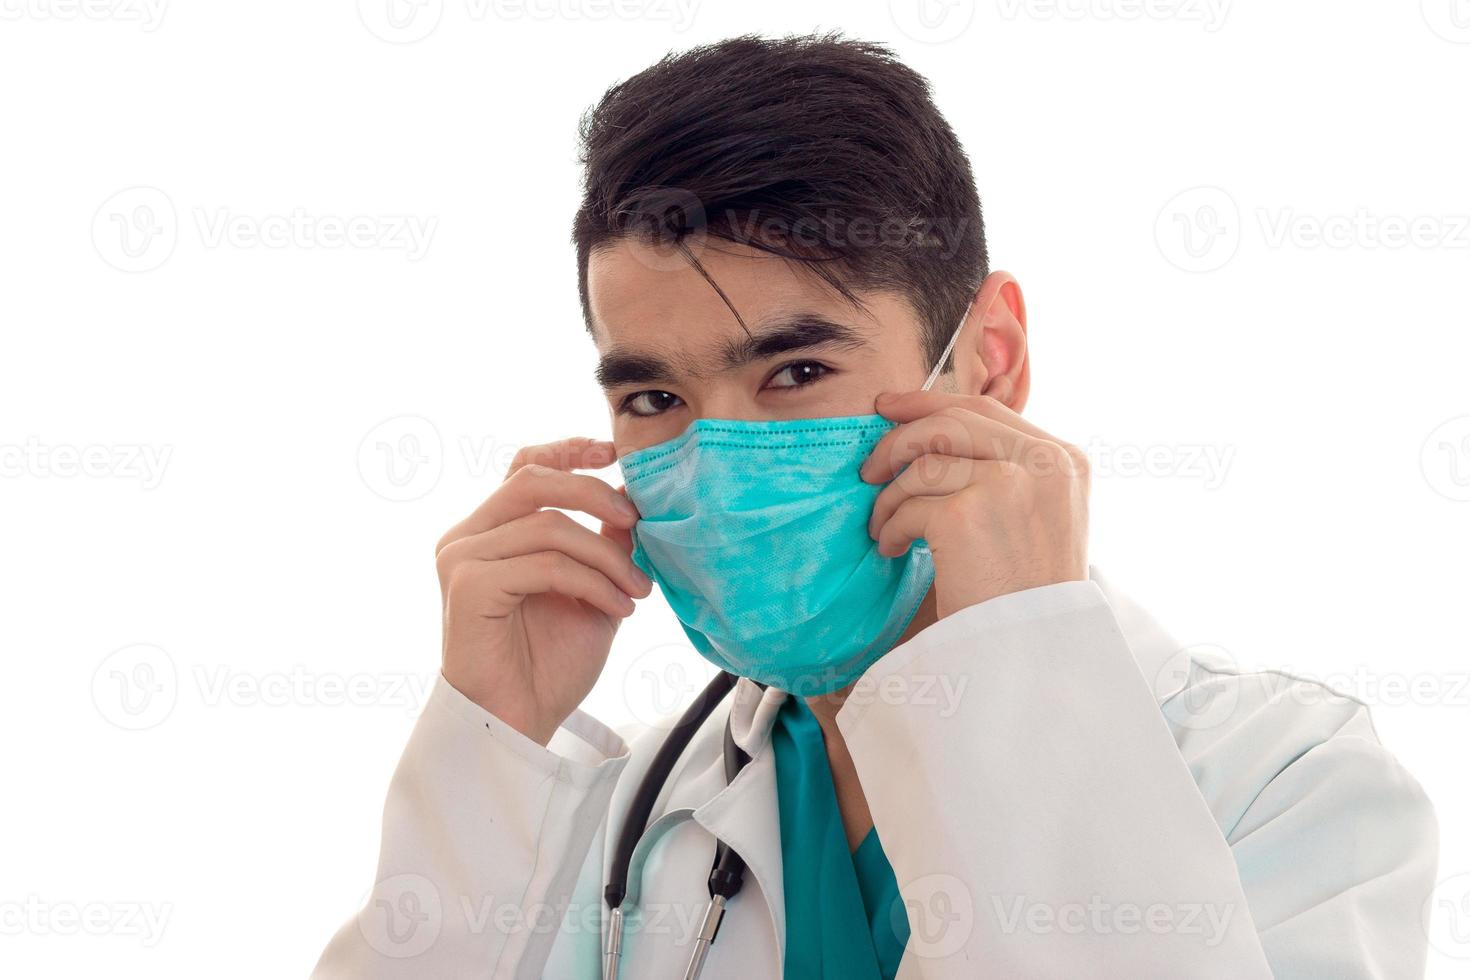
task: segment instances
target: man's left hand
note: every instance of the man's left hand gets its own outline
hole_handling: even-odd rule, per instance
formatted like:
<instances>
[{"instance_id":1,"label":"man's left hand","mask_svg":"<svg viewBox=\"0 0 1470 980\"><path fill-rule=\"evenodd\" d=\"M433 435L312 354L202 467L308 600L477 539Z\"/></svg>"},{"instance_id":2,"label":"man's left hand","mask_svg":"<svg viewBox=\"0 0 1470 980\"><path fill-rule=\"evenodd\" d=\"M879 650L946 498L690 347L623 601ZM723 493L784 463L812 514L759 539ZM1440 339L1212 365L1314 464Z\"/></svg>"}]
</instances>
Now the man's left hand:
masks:
<instances>
[{"instance_id":1,"label":"man's left hand","mask_svg":"<svg viewBox=\"0 0 1470 980\"><path fill-rule=\"evenodd\" d=\"M868 529L883 556L900 556L918 538L927 542L935 558L937 614L940 618L997 596L1056 583L1086 579L1089 467L1083 451L1042 431L994 398L929 391L879 395L875 406L881 415L899 424L879 441L860 471L864 481L877 484L892 481L877 497Z\"/></svg>"}]
</instances>

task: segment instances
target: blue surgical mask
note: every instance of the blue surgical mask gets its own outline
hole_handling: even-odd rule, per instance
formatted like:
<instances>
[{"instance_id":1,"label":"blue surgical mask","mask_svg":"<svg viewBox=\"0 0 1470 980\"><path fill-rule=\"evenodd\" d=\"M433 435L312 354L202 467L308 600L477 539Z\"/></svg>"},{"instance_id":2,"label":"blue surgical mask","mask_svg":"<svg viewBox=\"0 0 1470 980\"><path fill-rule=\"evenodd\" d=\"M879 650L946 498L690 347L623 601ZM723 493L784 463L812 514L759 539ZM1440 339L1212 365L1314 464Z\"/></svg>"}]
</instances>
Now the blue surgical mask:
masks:
<instances>
[{"instance_id":1,"label":"blue surgical mask","mask_svg":"<svg viewBox=\"0 0 1470 980\"><path fill-rule=\"evenodd\" d=\"M629 454L620 461L628 495L643 517L633 529L633 561L657 583L697 650L720 668L797 695L815 696L844 688L893 647L917 611L934 579L933 557L925 541L916 541L902 557L882 557L866 528L880 487L863 482L858 472L876 443L894 424L877 415L771 421L698 419L676 438ZM930 388L953 345L953 338L924 388Z\"/></svg>"}]
</instances>

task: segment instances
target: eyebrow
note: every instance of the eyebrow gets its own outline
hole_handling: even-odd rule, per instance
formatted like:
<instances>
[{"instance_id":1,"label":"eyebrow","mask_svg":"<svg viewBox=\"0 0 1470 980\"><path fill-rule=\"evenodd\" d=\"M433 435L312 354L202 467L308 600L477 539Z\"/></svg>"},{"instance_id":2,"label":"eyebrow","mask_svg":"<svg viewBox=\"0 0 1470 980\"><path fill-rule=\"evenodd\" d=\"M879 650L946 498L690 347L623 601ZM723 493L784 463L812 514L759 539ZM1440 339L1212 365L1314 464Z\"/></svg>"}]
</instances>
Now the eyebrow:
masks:
<instances>
[{"instance_id":1,"label":"eyebrow","mask_svg":"<svg viewBox=\"0 0 1470 980\"><path fill-rule=\"evenodd\" d=\"M816 314L802 313L779 318L760 326L747 336L726 341L718 350L719 371L728 371L784 354L817 349L857 350L867 347L869 342L857 329ZM665 384L674 382L679 374L671 363L654 354L613 349L601 358L595 372L596 380L605 389L637 384Z\"/></svg>"}]
</instances>

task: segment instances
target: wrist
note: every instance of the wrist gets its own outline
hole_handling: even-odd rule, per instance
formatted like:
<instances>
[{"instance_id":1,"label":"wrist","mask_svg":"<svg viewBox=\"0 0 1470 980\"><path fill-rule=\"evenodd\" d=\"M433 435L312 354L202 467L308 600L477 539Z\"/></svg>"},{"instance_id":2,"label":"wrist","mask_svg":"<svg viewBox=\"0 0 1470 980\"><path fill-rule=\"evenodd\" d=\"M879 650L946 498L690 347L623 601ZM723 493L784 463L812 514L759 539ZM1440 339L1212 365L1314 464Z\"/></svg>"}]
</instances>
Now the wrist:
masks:
<instances>
[{"instance_id":1,"label":"wrist","mask_svg":"<svg viewBox=\"0 0 1470 980\"><path fill-rule=\"evenodd\" d=\"M506 697L507 693L483 682L460 676L447 665L441 672L448 683L464 697L506 725L542 747L546 747L560 725L560 719L551 720L528 708L525 698Z\"/></svg>"}]
</instances>

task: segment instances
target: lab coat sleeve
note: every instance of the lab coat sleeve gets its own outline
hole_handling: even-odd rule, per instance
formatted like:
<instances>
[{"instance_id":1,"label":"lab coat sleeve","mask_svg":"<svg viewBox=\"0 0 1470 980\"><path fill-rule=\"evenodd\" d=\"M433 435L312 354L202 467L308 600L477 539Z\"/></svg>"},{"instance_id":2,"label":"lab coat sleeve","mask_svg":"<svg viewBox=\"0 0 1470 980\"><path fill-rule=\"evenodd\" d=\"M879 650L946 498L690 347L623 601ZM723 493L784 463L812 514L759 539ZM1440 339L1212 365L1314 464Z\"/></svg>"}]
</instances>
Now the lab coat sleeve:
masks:
<instances>
[{"instance_id":1,"label":"lab coat sleeve","mask_svg":"<svg viewBox=\"0 0 1470 980\"><path fill-rule=\"evenodd\" d=\"M606 816L609 798L628 757L623 740L582 712L573 713L551 743L558 751L540 746L460 694L440 676L415 727L392 780L385 805L376 883L359 913L338 931L315 966L314 980L435 980L540 977L581 867Z\"/></svg>"},{"instance_id":2,"label":"lab coat sleeve","mask_svg":"<svg viewBox=\"0 0 1470 980\"><path fill-rule=\"evenodd\" d=\"M1213 700L1222 701L1234 723L1200 731L1184 728L1177 733L1193 769L1216 803L1267 958L1278 978L1341 978L1345 980L1385 980L1423 977L1428 943L1420 915L1434 887L1438 861L1437 825L1432 807L1418 784L1379 743L1365 706L1316 684L1278 674L1222 675L1201 679L1202 694L1181 717L1203 710L1206 723L1214 721ZM1219 762L1219 757L1245 753L1256 760L1259 772Z\"/></svg>"},{"instance_id":3,"label":"lab coat sleeve","mask_svg":"<svg viewBox=\"0 0 1470 980\"><path fill-rule=\"evenodd\" d=\"M912 931L903 975L935 980L980 976L1220 980L1421 977L1426 943L1414 917L1433 883L1433 846L1419 842L1434 821L1420 792L1382 749L1358 737L1324 740L1265 779L1233 828L1222 828L1096 584L1076 581L1004 596L960 611L931 626L870 668L837 718L895 873Z\"/></svg>"}]
</instances>

